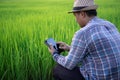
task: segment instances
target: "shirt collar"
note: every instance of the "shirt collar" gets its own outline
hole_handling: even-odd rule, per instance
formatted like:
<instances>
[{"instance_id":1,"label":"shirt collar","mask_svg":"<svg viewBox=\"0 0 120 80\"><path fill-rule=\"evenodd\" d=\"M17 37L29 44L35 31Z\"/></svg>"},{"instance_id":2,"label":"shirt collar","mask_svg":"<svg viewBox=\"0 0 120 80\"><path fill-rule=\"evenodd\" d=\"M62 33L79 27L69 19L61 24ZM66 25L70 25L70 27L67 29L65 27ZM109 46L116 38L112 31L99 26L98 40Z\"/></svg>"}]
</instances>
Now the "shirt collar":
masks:
<instances>
[{"instance_id":1,"label":"shirt collar","mask_svg":"<svg viewBox=\"0 0 120 80\"><path fill-rule=\"evenodd\" d=\"M92 18L88 23L90 23L94 22L99 18L96 16Z\"/></svg>"}]
</instances>

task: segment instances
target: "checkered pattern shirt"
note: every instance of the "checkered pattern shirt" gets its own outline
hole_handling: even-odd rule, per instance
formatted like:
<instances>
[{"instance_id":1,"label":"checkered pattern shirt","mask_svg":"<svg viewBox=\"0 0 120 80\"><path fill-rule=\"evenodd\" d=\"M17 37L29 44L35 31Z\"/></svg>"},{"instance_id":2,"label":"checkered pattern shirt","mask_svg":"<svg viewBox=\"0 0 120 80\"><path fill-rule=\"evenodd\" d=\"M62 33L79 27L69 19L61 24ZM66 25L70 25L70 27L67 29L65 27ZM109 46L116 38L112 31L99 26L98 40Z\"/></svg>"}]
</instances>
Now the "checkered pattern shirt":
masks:
<instances>
[{"instance_id":1,"label":"checkered pattern shirt","mask_svg":"<svg viewBox=\"0 0 120 80\"><path fill-rule=\"evenodd\" d=\"M79 68L80 66L80 71L86 80L120 80L120 34L114 25L111 23L102 19L100 19L96 17L95 16L92 20L91 19L87 25L76 32L72 40L71 47L71 48L67 56L63 56L58 54L54 54L53 57L53 58L56 62L70 70L72 69L80 63Z\"/></svg>"}]
</instances>

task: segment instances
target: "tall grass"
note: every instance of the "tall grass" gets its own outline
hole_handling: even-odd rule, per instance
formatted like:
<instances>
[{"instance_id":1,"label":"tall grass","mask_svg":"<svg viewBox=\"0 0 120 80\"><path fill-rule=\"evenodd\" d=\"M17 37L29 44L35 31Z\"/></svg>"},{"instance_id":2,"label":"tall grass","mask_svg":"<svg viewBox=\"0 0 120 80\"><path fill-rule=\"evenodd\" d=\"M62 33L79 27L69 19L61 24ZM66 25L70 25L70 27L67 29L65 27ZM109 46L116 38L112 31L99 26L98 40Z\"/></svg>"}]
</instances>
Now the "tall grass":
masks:
<instances>
[{"instance_id":1,"label":"tall grass","mask_svg":"<svg viewBox=\"0 0 120 80\"><path fill-rule=\"evenodd\" d=\"M68 15L67 12L68 11L72 9L73 1L63 0L37 0L33 1L23 0L19 1L13 0L0 0L0 79L3 80L52 80L51 72L54 65L55 64L45 45L44 44L44 40L47 38L52 37L57 41L63 41L68 43L69 45L71 42L71 40L75 31L79 29L79 27L75 20L73 15L71 14ZM108 20L114 23L120 31L119 15L120 11L119 10L119 5L118 1L110 0L103 1L99 0L95 0L98 5L99 3L98 16Z\"/></svg>"}]
</instances>

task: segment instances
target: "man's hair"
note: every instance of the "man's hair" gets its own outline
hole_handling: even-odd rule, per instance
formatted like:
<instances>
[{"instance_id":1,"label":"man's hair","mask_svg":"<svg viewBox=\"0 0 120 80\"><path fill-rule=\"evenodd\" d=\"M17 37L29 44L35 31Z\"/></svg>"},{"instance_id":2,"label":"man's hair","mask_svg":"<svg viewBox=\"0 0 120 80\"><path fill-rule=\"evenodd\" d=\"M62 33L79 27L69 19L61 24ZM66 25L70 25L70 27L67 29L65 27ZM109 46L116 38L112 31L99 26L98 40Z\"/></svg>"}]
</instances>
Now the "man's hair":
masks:
<instances>
[{"instance_id":1,"label":"man's hair","mask_svg":"<svg viewBox=\"0 0 120 80\"><path fill-rule=\"evenodd\" d=\"M95 10L89 10L87 11L83 11L87 13L86 14L90 17L93 16L97 16L97 11Z\"/></svg>"}]
</instances>

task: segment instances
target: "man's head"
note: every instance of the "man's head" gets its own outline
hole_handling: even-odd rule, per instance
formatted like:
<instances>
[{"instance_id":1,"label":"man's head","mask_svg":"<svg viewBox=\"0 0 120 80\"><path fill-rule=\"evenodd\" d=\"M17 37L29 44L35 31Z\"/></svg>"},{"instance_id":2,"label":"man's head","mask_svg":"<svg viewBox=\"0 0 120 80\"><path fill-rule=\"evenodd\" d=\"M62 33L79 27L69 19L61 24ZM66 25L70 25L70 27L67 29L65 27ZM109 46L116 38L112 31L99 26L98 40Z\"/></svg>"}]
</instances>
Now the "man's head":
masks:
<instances>
[{"instance_id":1,"label":"man's head","mask_svg":"<svg viewBox=\"0 0 120 80\"><path fill-rule=\"evenodd\" d=\"M75 0L73 8L73 10L68 13L73 13L75 15L76 19L76 20L81 27L84 27L92 17L97 16L97 11L96 10L98 6L94 4L94 0Z\"/></svg>"},{"instance_id":2,"label":"man's head","mask_svg":"<svg viewBox=\"0 0 120 80\"><path fill-rule=\"evenodd\" d=\"M85 11L75 12L73 13L76 19L76 20L81 27L83 27L95 16L97 16L97 11L95 10L87 10L89 11Z\"/></svg>"}]
</instances>

